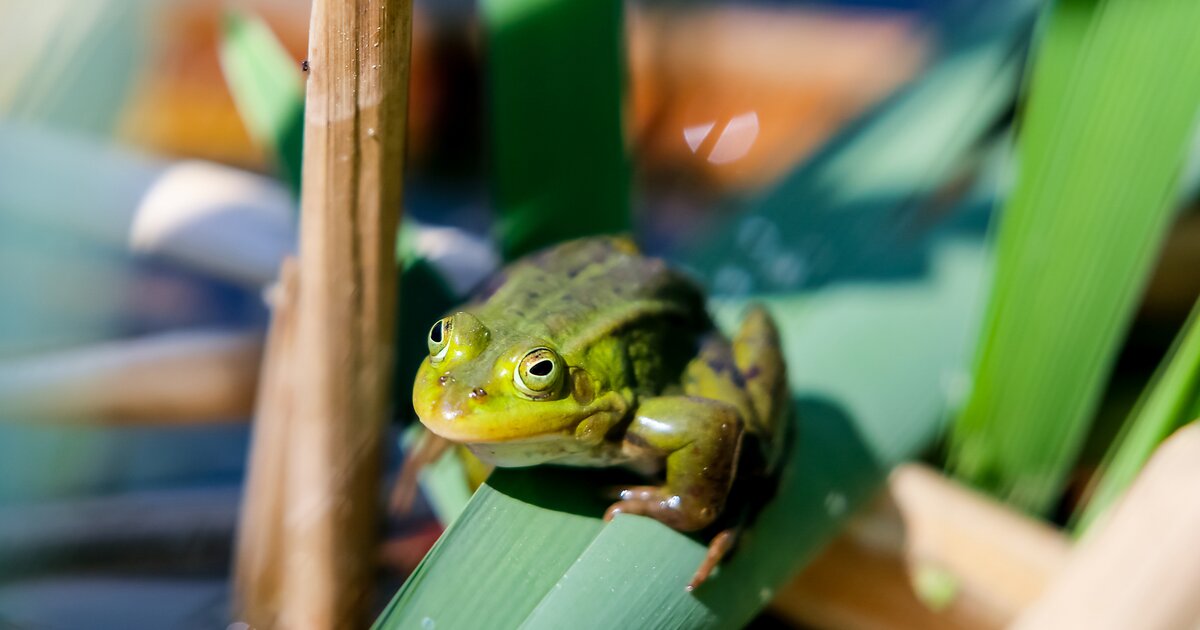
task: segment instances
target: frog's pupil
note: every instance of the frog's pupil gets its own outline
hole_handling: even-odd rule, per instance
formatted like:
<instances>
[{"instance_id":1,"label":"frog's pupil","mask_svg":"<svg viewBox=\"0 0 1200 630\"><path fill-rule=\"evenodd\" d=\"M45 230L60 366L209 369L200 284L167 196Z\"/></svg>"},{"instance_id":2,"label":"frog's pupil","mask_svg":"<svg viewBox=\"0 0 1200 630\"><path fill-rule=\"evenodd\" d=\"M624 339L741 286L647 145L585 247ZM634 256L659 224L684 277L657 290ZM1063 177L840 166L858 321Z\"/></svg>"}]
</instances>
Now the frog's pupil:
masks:
<instances>
[{"instance_id":1,"label":"frog's pupil","mask_svg":"<svg viewBox=\"0 0 1200 630\"><path fill-rule=\"evenodd\" d=\"M529 368L529 373L534 376L543 377L547 376L552 372L553 366L553 362L547 359L543 359Z\"/></svg>"},{"instance_id":2,"label":"frog's pupil","mask_svg":"<svg viewBox=\"0 0 1200 630\"><path fill-rule=\"evenodd\" d=\"M430 337L431 341L436 344L440 344L442 340L443 334L443 325L441 321L438 321L433 327L430 332Z\"/></svg>"}]
</instances>

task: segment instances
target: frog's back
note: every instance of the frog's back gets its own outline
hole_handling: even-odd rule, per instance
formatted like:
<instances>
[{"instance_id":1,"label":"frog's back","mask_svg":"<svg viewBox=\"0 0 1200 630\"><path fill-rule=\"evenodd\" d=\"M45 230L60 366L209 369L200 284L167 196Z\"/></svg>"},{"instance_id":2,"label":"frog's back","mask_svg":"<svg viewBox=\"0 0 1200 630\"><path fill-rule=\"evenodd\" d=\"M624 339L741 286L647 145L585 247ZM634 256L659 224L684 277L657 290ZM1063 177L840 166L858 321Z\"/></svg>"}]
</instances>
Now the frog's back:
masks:
<instances>
[{"instance_id":1,"label":"frog's back","mask_svg":"<svg viewBox=\"0 0 1200 630\"><path fill-rule=\"evenodd\" d=\"M711 327L704 305L704 296L695 284L660 260L641 255L629 239L614 237L594 237L567 242L531 255L510 265L485 285L470 310L489 326L501 323L510 330L558 342L564 355L579 352L598 340L621 331L669 322L683 330L703 331Z\"/></svg>"}]
</instances>

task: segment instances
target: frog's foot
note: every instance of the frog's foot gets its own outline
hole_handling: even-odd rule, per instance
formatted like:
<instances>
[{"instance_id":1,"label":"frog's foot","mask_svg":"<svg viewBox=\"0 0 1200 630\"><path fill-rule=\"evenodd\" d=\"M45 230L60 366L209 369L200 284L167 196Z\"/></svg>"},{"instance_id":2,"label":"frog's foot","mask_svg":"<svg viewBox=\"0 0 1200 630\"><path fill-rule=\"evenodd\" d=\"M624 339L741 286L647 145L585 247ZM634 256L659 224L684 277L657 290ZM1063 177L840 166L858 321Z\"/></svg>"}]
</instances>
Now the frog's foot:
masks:
<instances>
[{"instance_id":1,"label":"frog's foot","mask_svg":"<svg viewBox=\"0 0 1200 630\"><path fill-rule=\"evenodd\" d=\"M423 468L441 457L454 443L429 431L425 430L414 447L408 452L392 488L389 503L392 514L403 515L409 512L416 497L418 486L418 475Z\"/></svg>"},{"instance_id":2,"label":"frog's foot","mask_svg":"<svg viewBox=\"0 0 1200 630\"><path fill-rule=\"evenodd\" d=\"M647 486L631 487L621 493L620 500L611 506L607 513L609 517L620 512L649 516L677 530L690 532L704 528L715 520L723 508L733 480L742 437L743 423L735 407L722 401L695 396L665 396L646 400L639 406L625 436L622 447L631 460L652 459L665 463L665 482L661 487Z\"/></svg>"},{"instance_id":3,"label":"frog's foot","mask_svg":"<svg viewBox=\"0 0 1200 630\"><path fill-rule=\"evenodd\" d=\"M604 517L606 521L611 520L618 513L636 514L651 517L676 530L686 532L695 531L704 527L713 521L719 512L720 506L706 505L700 501L669 493L666 489L654 486L637 486L620 490L620 499L606 510Z\"/></svg>"},{"instance_id":4,"label":"frog's foot","mask_svg":"<svg viewBox=\"0 0 1200 630\"><path fill-rule=\"evenodd\" d=\"M735 545L739 531L736 527L721 531L710 541L705 558L697 569L686 588L688 592L692 591L707 580L713 570Z\"/></svg>"}]
</instances>

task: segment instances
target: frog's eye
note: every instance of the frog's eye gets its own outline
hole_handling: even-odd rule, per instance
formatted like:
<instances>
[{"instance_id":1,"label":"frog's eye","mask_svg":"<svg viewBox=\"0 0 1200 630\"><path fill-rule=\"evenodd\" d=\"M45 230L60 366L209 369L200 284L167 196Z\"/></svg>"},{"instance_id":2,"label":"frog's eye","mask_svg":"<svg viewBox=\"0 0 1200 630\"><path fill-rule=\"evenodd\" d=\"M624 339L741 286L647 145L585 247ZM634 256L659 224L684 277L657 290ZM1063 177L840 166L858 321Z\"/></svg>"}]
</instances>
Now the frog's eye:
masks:
<instances>
[{"instance_id":1,"label":"frog's eye","mask_svg":"<svg viewBox=\"0 0 1200 630\"><path fill-rule=\"evenodd\" d=\"M554 391L562 380L564 368L562 359L551 349L543 347L532 350L526 354L514 372L514 384L520 392L531 397L538 398L545 397Z\"/></svg>"},{"instance_id":2,"label":"frog's eye","mask_svg":"<svg viewBox=\"0 0 1200 630\"><path fill-rule=\"evenodd\" d=\"M447 317L435 323L431 328L427 339L431 362L436 363L441 361L447 354L449 347L449 341L451 326L451 318Z\"/></svg>"}]
</instances>

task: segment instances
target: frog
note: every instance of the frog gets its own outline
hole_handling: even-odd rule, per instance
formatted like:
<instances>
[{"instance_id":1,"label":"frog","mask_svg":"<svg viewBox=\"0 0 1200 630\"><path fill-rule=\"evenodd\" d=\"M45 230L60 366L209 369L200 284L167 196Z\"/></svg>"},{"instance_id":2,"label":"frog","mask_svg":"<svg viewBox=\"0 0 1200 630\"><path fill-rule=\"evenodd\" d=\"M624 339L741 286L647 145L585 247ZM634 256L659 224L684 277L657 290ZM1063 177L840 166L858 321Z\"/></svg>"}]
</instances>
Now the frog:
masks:
<instances>
[{"instance_id":1,"label":"frog","mask_svg":"<svg viewBox=\"0 0 1200 630\"><path fill-rule=\"evenodd\" d=\"M468 303L432 324L427 336L428 354L419 368L413 387L413 408L424 427L445 442L464 446L483 461L503 468L550 464L593 467L623 466L657 482L619 487L603 517L607 521L622 513L650 517L682 533L697 533L713 525L725 508L741 462L752 455L759 473L769 474L779 463L788 410L785 367L778 329L766 309L751 306L731 340L721 333L706 310L706 296L694 281L659 258L644 255L628 236L603 236L569 240L518 259L487 280ZM737 540L736 526L713 535L704 560L686 587L690 591L705 581Z\"/></svg>"}]
</instances>

